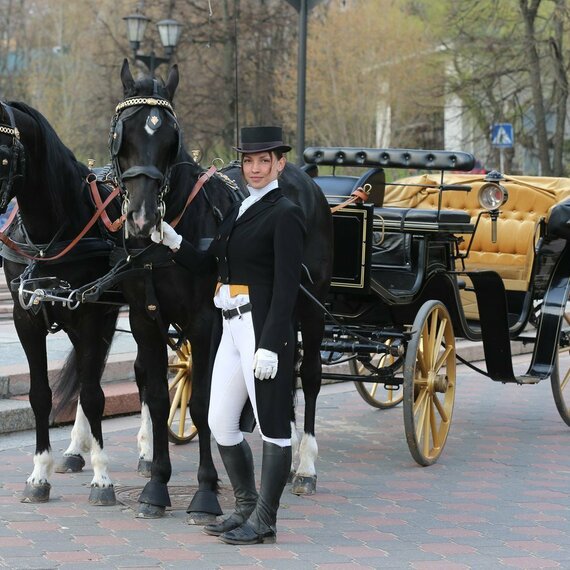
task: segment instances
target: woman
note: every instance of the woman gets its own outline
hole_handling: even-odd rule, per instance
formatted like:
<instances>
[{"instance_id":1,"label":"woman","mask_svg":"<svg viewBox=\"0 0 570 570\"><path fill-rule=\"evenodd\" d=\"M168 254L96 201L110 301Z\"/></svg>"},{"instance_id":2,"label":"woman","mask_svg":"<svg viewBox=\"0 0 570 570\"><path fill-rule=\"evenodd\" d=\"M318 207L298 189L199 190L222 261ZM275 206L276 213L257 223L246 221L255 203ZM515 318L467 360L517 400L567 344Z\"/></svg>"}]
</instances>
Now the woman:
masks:
<instances>
[{"instance_id":1,"label":"woman","mask_svg":"<svg viewBox=\"0 0 570 570\"><path fill-rule=\"evenodd\" d=\"M213 367L209 415L209 423L234 491L235 511L222 522L205 526L204 531L230 544L274 543L276 539L276 518L280 499L291 468L291 434L290 415L293 403L294 360L296 339L293 314L299 288L305 231L303 211L283 195L278 186L278 178L286 163L284 153L292 148L283 144L281 127L242 127L240 146L235 149L242 155L242 170L250 195L227 214L207 253L200 254L167 224L163 223L163 243L175 251L174 260L194 271L213 257L217 265L218 281L214 302L223 315L223 331ZM259 495L256 490L252 452L240 428L240 419L249 399L263 440L262 470ZM154 231L152 239L158 242L161 236Z\"/></svg>"}]
</instances>

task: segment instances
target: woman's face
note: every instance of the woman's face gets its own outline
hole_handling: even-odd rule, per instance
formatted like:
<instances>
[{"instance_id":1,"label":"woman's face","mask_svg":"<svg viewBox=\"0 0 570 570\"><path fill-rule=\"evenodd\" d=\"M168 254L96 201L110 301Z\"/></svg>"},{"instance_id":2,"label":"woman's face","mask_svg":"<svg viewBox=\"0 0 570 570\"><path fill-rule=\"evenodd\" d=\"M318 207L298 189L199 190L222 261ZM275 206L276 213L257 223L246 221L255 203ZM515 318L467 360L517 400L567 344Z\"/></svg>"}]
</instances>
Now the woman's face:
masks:
<instances>
[{"instance_id":1,"label":"woman's face","mask_svg":"<svg viewBox=\"0 0 570 570\"><path fill-rule=\"evenodd\" d=\"M242 161L243 175L248 185L255 189L262 189L271 182L277 179L280 173L283 169L286 161L285 156L278 159L273 152L266 151L255 153L248 153L243 155Z\"/></svg>"}]
</instances>

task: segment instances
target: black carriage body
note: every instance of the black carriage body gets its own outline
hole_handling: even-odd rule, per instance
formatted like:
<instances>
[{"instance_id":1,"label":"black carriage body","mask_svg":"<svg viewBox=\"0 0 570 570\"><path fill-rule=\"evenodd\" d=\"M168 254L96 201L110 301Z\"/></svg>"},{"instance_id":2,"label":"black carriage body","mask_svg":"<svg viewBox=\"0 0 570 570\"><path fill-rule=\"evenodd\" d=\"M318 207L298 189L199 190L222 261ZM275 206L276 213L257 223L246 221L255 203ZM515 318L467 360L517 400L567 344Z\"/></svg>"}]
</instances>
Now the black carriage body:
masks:
<instances>
[{"instance_id":1,"label":"black carriage body","mask_svg":"<svg viewBox=\"0 0 570 570\"><path fill-rule=\"evenodd\" d=\"M494 271L465 271L459 250L461 242L469 239L476 229L468 212L459 210L384 207L385 181L384 168L471 170L474 158L466 153L397 149L307 148L304 159L311 165L372 167L361 176L315 176L332 207L345 201L356 188L363 188L368 184L371 204L348 206L333 214L335 233L334 250L335 268L328 307L336 322L329 322L323 349L363 355L374 349L390 351L385 344L396 340L405 347L415 318L422 305L430 300L441 302L448 310L455 335L473 341L483 341L488 374L492 379L503 382L530 383L549 376L552 371L561 334L567 336L561 329L570 270L565 239L541 235L536 247L532 273L527 291L506 291L501 277ZM542 313L533 363L527 374L516 376L512 371L510 341L535 342L522 334L534 308L543 298L556 308ZM462 307L461 290L466 287L465 277L469 278L467 287L476 293L481 314L478 322L467 318ZM386 370L388 383L400 384L403 378ZM446 187L442 184L439 190L465 191L464 187ZM355 342L346 330L361 338Z\"/></svg>"}]
</instances>

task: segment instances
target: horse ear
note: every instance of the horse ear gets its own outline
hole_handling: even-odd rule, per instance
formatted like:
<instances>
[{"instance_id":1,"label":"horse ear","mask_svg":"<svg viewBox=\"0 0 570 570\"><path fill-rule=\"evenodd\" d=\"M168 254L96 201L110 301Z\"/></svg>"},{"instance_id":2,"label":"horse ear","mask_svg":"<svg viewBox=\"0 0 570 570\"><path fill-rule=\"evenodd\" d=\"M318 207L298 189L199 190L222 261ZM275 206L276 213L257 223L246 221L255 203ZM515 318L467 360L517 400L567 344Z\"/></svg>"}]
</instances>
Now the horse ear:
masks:
<instances>
[{"instance_id":1,"label":"horse ear","mask_svg":"<svg viewBox=\"0 0 570 570\"><path fill-rule=\"evenodd\" d=\"M135 83L130 70L129 64L127 59L125 58L123 62L120 75L124 90L124 96L128 95L134 88Z\"/></svg>"},{"instance_id":2,"label":"horse ear","mask_svg":"<svg viewBox=\"0 0 570 570\"><path fill-rule=\"evenodd\" d=\"M165 86L169 96L169 98L172 102L175 92L179 82L179 76L178 67L175 63L171 68Z\"/></svg>"}]
</instances>

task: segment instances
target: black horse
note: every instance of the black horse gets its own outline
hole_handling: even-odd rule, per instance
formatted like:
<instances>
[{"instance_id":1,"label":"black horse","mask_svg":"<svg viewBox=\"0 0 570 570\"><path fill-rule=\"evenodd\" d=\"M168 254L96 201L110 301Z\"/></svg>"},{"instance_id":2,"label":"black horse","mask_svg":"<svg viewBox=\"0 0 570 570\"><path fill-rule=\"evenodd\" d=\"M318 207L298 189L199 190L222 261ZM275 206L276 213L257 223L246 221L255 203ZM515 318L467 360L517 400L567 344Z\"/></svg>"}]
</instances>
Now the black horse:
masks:
<instances>
[{"instance_id":1,"label":"black horse","mask_svg":"<svg viewBox=\"0 0 570 570\"><path fill-rule=\"evenodd\" d=\"M206 173L186 152L172 102L179 78L177 66L172 66L166 84L151 78L134 81L126 59L120 72L125 100L118 105L111 129L111 154L118 182L124 192L123 208L127 235L145 241L162 219L177 226L177 231L199 248L215 235L218 224L230 206L231 182L225 175ZM207 413L209 386L208 371L213 355L209 342L209 328L216 323L212 300L217 275L198 276L172 264L153 273L154 298L159 300L156 319L148 311L148 294L141 283L127 283L124 291L129 300L133 329L139 348L140 363L146 361L147 376L153 385L155 410L151 409L155 440L154 452L164 455L166 447L166 411L168 407L166 381L166 354L156 357L163 343L161 334L169 323L177 323L185 332L192 345L194 360L194 384L191 403L191 415L200 435L200 443L211 453ZM306 269L306 287L321 301L327 295L332 269L332 220L329 207L319 187L297 167L288 164L279 183L285 194L304 209L309 230L304 260ZM312 494L316 487L315 460L317 456L315 429L316 402L321 383L320 346L323 334L324 316L321 310L305 296L300 295L297 310L303 344L303 357L300 371L305 399L305 432L300 447L300 461L291 490L299 494ZM143 492L144 500L158 507L167 503L166 484L171 471L157 471L148 492ZM208 479L212 490L217 491L217 477L212 463L209 479L203 477L200 486ZM157 449L158 429L163 450ZM206 456L201 454L200 476Z\"/></svg>"},{"instance_id":2,"label":"black horse","mask_svg":"<svg viewBox=\"0 0 570 570\"><path fill-rule=\"evenodd\" d=\"M64 329L73 345L65 367L67 376L80 384L80 398L86 418L94 474L89 502L100 505L116 504L113 486L107 470L108 460L104 451L101 423L104 406L104 397L100 381L115 329L119 309L118 305L88 305L34 302L42 299L24 291L33 288L71 291L97 279L108 271L108 258L112 245L102 234L94 216L94 208L86 188L86 178L90 172L61 141L46 119L37 111L22 103L11 102L0 104L0 180L0 212L4 212L11 199L16 196L19 209L18 215L3 238L2 256L7 283L11 285L14 302L13 314L15 326L29 364L30 376L29 398L36 422L36 446L33 471L27 481L22 502L43 502L49 500L50 484L53 462L49 436L49 420L52 409L52 391L48 382L46 334ZM81 233L85 235L74 244Z\"/></svg>"}]
</instances>

